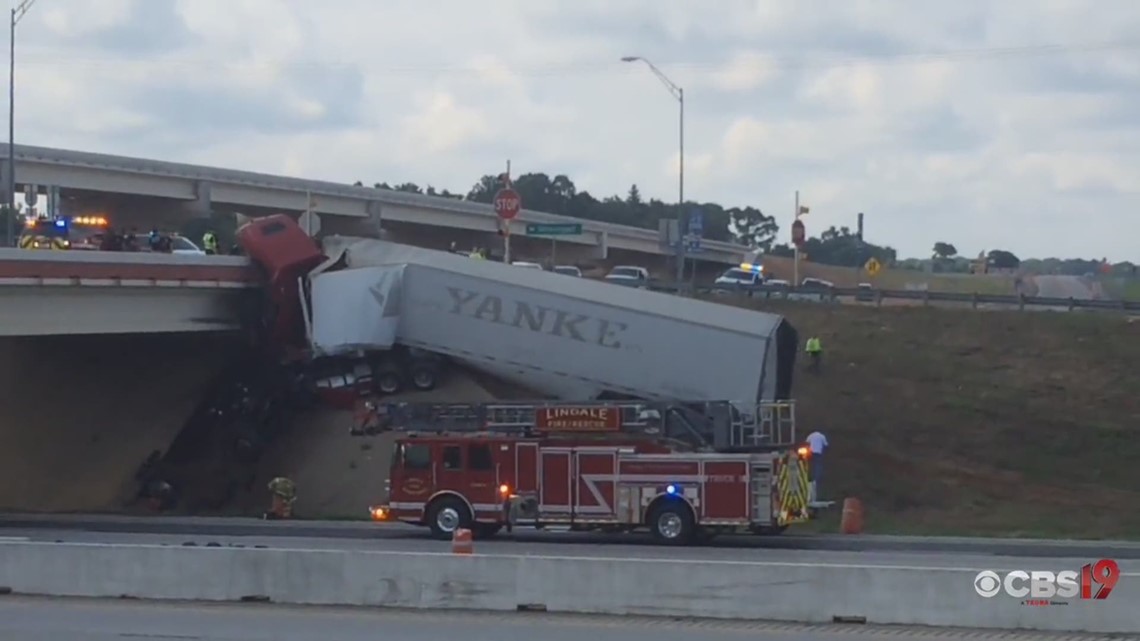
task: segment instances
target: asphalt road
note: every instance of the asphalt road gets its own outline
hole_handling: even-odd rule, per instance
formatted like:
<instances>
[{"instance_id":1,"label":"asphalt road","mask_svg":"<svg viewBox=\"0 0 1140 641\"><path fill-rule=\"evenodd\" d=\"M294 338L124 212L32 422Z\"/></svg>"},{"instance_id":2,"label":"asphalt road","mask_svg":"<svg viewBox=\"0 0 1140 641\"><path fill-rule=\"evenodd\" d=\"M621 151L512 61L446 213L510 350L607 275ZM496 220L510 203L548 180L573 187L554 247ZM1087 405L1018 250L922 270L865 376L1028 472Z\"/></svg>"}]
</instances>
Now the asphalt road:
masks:
<instances>
[{"instance_id":1,"label":"asphalt road","mask_svg":"<svg viewBox=\"0 0 1140 641\"><path fill-rule=\"evenodd\" d=\"M513 613L419 612L353 608L288 607L269 605L221 605L153 603L67 599L7 598L0 600L0 637L6 641L279 641L434 641L449 639L468 641L577 641L588 638L594 641L815 641L840 638L855 641L883 641L979 639L976 632L949 630L802 625L741 622L684 621L635 617L604 617ZM1052 637L1039 633L1004 633L990 637L1008 641L1086 638L1082 637Z\"/></svg>"},{"instance_id":2,"label":"asphalt road","mask_svg":"<svg viewBox=\"0 0 1140 641\"><path fill-rule=\"evenodd\" d=\"M551 533L521 530L509 535L502 533L492 540L476 542L476 550L483 553L588 557L698 559L744 561L776 561L856 563L941 567L992 567L995 557L1070 559L1113 557L1119 560L1140 560L1140 542L1056 541L1016 539L990 539L828 535L755 537L722 537L705 546L675 548L653 545L645 534ZM0 539L44 541L185 545L236 545L317 549L358 549L405 552L439 552L449 550L448 543L430 539L423 529L399 525L379 525L361 522L294 521L278 522L230 518L159 518L96 516L32 516L0 515Z\"/></svg>"}]
</instances>

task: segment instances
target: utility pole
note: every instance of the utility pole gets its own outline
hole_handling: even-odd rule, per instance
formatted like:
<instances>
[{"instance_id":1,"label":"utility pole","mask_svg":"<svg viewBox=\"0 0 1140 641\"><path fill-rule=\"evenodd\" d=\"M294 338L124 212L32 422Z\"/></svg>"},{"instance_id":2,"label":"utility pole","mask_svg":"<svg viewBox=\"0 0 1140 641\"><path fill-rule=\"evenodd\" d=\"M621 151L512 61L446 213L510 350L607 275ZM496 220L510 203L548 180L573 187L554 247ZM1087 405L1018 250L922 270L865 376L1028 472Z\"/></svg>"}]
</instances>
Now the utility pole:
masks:
<instances>
[{"instance_id":1,"label":"utility pole","mask_svg":"<svg viewBox=\"0 0 1140 641\"><path fill-rule=\"evenodd\" d=\"M37 0L24 0L11 9L10 30L9 99L8 172L7 190L8 194L8 208L6 238L5 246L13 246L15 234L16 196L14 135L15 123L14 111L15 107L15 54L16 28L20 21L34 5Z\"/></svg>"},{"instance_id":2,"label":"utility pole","mask_svg":"<svg viewBox=\"0 0 1140 641\"><path fill-rule=\"evenodd\" d=\"M678 206L676 220L676 282L679 287L685 279L685 246L683 240L685 198L684 193L684 89L673 82L648 59L638 56L627 56L620 59L624 62L644 62L650 70L665 86L670 93L679 103L679 160L678 183Z\"/></svg>"}]
</instances>

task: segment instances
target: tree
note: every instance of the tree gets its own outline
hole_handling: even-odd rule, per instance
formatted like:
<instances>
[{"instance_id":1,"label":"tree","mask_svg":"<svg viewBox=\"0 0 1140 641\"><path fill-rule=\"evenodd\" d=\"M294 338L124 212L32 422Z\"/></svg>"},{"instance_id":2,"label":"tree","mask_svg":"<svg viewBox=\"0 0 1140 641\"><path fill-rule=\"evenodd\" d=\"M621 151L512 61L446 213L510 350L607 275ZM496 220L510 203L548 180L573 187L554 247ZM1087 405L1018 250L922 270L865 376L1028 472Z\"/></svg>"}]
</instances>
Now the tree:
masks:
<instances>
[{"instance_id":1,"label":"tree","mask_svg":"<svg viewBox=\"0 0 1140 641\"><path fill-rule=\"evenodd\" d=\"M733 235L737 240L754 249L758 249L764 252L770 251L778 233L778 226L774 217L765 215L758 209L751 207L733 208L727 210Z\"/></svg>"},{"instance_id":2,"label":"tree","mask_svg":"<svg viewBox=\"0 0 1140 641\"><path fill-rule=\"evenodd\" d=\"M1016 269L1020 266L1021 260L1014 254L1006 250L992 250L987 254L986 261L988 266L992 268L1001 269Z\"/></svg>"},{"instance_id":3,"label":"tree","mask_svg":"<svg viewBox=\"0 0 1140 641\"><path fill-rule=\"evenodd\" d=\"M833 226L821 232L820 236L807 238L803 250L809 257L811 261L816 263L850 267L858 267L864 265L868 259L873 257L886 267L897 262L897 253L895 249L885 246L879 246L862 240L847 227L837 228ZM782 244L772 247L771 255L791 257L795 254L794 249L789 245Z\"/></svg>"},{"instance_id":4,"label":"tree","mask_svg":"<svg viewBox=\"0 0 1140 641\"><path fill-rule=\"evenodd\" d=\"M934 244L933 249L933 257L937 259L947 259L956 256L958 252L955 246L950 243L939 241Z\"/></svg>"}]
</instances>

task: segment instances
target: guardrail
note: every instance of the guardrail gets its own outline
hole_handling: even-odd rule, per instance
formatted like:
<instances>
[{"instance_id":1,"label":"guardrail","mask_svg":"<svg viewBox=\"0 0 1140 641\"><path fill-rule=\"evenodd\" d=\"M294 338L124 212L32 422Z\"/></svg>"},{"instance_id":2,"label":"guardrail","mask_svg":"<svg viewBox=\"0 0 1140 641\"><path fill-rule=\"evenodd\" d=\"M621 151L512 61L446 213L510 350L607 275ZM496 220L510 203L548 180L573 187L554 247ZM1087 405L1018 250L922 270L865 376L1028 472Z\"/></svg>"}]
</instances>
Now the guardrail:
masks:
<instances>
[{"instance_id":1,"label":"guardrail","mask_svg":"<svg viewBox=\"0 0 1140 641\"><path fill-rule=\"evenodd\" d=\"M0 543L0 594L218 602L266 602L284 605L323 605L504 612L531 611L562 613L773 621L822 624L846 621L891 625L962 626L991 629L1124 634L1136 631L1135 604L1140 602L1140 574L1125 569L1109 599L1090 603L1072 598L1073 607L1025 607L1023 598L1001 594L983 598L974 586L983 567L937 567L815 562L742 562L706 559L586 557L479 554L472 556L445 553L447 543L440 543L437 553L379 551L21 542ZM1077 566L1046 559L1034 567L1055 572Z\"/></svg>"},{"instance_id":2,"label":"guardrail","mask_svg":"<svg viewBox=\"0 0 1140 641\"><path fill-rule=\"evenodd\" d=\"M1030 307L1064 308L1068 310L1089 310L1140 313L1140 302L1132 301L1042 297L1038 296L943 292L923 290L893 290L862 288L796 288L736 285L698 286L652 281L646 285L647 289L681 295L731 295L770 300L795 300L826 303L840 303L844 298L879 306L886 299L920 301L925 305L936 303L957 303L968 304L976 309L984 305L998 305L1017 308L1023 310Z\"/></svg>"}]
</instances>

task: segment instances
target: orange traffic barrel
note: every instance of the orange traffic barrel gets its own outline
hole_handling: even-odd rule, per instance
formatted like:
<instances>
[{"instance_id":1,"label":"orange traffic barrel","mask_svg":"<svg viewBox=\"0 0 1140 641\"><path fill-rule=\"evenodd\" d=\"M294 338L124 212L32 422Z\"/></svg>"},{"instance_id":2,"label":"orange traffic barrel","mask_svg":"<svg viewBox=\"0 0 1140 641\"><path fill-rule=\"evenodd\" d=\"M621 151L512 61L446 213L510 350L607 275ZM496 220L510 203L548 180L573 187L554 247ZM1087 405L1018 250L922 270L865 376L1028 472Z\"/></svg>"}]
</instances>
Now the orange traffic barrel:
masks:
<instances>
[{"instance_id":1,"label":"orange traffic barrel","mask_svg":"<svg viewBox=\"0 0 1140 641\"><path fill-rule=\"evenodd\" d=\"M453 532L452 547L453 554L472 554L473 550L472 533L470 529L462 528L458 528Z\"/></svg>"},{"instance_id":2,"label":"orange traffic barrel","mask_svg":"<svg viewBox=\"0 0 1140 641\"><path fill-rule=\"evenodd\" d=\"M864 526L864 512L862 503L858 498L848 497L843 501L840 529L841 534L858 534L862 533Z\"/></svg>"}]
</instances>

